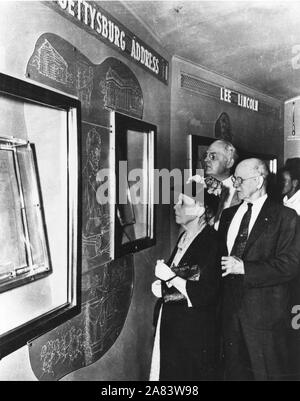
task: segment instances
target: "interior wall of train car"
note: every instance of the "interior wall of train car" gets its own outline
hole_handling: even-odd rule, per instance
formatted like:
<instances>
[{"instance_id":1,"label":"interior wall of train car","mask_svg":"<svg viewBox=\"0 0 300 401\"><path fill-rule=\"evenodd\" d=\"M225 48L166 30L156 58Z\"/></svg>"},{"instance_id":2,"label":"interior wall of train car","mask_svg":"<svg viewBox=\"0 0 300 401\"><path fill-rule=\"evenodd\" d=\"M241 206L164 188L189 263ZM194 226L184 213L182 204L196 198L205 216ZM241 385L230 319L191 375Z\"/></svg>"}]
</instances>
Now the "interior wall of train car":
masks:
<instances>
[{"instance_id":1,"label":"interior wall of train car","mask_svg":"<svg viewBox=\"0 0 300 401\"><path fill-rule=\"evenodd\" d=\"M104 43L42 2L33 1L17 2L0 2L0 71L24 80L32 81L26 73L29 61L39 48L39 38L55 37L58 44L69 49L73 48L88 65L99 66L109 58L118 60L128 67L138 82L143 96L143 120L157 126L157 139L156 152L158 169L178 169L183 170L189 168L188 151L188 135L192 135L215 138L215 124L221 114L225 113L229 116L233 143L238 147L249 152L277 155L279 167L287 157L297 156L298 152L292 140L287 144L287 138L293 116L293 104L282 102L226 77L215 73L179 57L169 55L164 48L150 33L144 25L119 2L101 2L101 7L106 10L124 26L157 52L169 62L169 78L167 84L159 80L134 60L124 56L121 52ZM157 259L167 259L178 235L178 229L175 225L172 207L168 205L158 205L156 219L156 245L148 249L135 253L130 261L133 272L133 290L128 312L124 324L110 348L98 359L77 367L63 377L62 380L133 381L148 380L150 365L154 331L152 323L155 298L151 291L151 284L154 279L154 267ZM33 371L29 355L29 348L27 345L0 360L0 380L38 380ZM258 100L259 107L255 110L235 104L222 97L221 88ZM298 99L294 118L300 123L300 108ZM83 281L86 286L90 281L84 281L90 272L83 265ZM286 132L284 136L284 106L290 118L285 122ZM9 122L0 122L1 131L9 128ZM40 121L40 131L42 136L45 122ZM51 159L45 161L51 172ZM107 120L104 128L109 132L110 126ZM95 266L94 271L101 270L102 266ZM104 269L111 268L109 262Z\"/></svg>"},{"instance_id":2,"label":"interior wall of train car","mask_svg":"<svg viewBox=\"0 0 300 401\"><path fill-rule=\"evenodd\" d=\"M157 145L156 152L158 169L169 168L170 120L169 110L170 98L170 86L160 81L137 63L100 41L41 2L1 2L0 23L0 68L1 72L23 79L31 80L25 75L28 62L34 51L38 40L44 34L55 34L62 42L70 44L87 60L94 65L99 65L108 58L115 58L125 64L135 76L142 90L144 109L142 119L157 126ZM147 380L149 371L153 336L152 317L155 300L151 292L151 284L153 280L155 261L159 258L166 258L169 254L169 206L165 205L157 208L156 246L150 248L135 254L133 258L134 272L133 294L123 329L110 349L95 363L67 375L63 380ZM25 346L0 361L0 380L36 380L29 362L28 347ZM130 30L168 61L170 57L148 33L144 26L119 4L114 10L114 3L103 2L102 6ZM45 122L40 121L40 135L42 135ZM1 128L7 130L11 125L1 123ZM49 160L49 173L52 168Z\"/></svg>"}]
</instances>

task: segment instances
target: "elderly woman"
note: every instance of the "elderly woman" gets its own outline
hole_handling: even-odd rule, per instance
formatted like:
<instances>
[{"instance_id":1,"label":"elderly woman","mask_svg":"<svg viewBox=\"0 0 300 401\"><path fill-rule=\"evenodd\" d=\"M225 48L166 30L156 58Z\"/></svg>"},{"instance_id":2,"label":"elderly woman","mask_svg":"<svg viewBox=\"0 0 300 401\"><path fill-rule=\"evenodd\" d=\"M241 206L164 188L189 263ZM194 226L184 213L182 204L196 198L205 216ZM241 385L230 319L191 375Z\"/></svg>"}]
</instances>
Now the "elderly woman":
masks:
<instances>
[{"instance_id":1,"label":"elderly woman","mask_svg":"<svg viewBox=\"0 0 300 401\"><path fill-rule=\"evenodd\" d=\"M159 280L155 281L152 286L152 290L156 296L160 297L162 305L160 309L156 329L150 376L150 380L213 380L217 378L219 361L219 331L218 314L220 271L220 260L218 252L217 232L208 223L217 208L217 197L205 193L205 207L203 201L203 192L192 196L180 193L177 204L174 206L176 222L184 229L167 264L162 260L157 261L155 273ZM189 194L193 191L196 184L191 182Z\"/></svg>"}]
</instances>

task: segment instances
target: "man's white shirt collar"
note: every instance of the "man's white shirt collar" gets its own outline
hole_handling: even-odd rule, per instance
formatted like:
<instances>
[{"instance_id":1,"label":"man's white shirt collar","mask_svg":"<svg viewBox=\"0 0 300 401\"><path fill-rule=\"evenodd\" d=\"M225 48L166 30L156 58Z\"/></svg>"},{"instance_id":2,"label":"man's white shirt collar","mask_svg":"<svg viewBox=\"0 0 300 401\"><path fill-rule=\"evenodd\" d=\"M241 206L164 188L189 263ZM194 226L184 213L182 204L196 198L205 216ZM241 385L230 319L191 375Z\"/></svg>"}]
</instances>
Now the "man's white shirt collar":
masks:
<instances>
[{"instance_id":1,"label":"man's white shirt collar","mask_svg":"<svg viewBox=\"0 0 300 401\"><path fill-rule=\"evenodd\" d=\"M297 212L298 215L300 215L300 190L299 190L290 198L289 199L286 195L283 199L283 203L284 205L293 209Z\"/></svg>"},{"instance_id":2,"label":"man's white shirt collar","mask_svg":"<svg viewBox=\"0 0 300 401\"><path fill-rule=\"evenodd\" d=\"M252 210L255 209L259 209L259 212L262 207L264 203L268 196L267 193L259 198L250 202L244 200L241 206L245 207L247 210L248 204L248 203L252 203Z\"/></svg>"}]
</instances>

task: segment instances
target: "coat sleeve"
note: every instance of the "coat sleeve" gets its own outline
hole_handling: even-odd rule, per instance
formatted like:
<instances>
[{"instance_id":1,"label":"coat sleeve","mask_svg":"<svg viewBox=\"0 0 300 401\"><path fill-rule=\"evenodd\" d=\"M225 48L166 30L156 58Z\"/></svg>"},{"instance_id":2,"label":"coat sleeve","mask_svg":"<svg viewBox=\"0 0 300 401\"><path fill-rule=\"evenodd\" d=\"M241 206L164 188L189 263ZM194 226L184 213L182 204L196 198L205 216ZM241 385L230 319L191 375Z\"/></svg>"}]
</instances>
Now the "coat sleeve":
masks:
<instances>
[{"instance_id":1,"label":"coat sleeve","mask_svg":"<svg viewBox=\"0 0 300 401\"><path fill-rule=\"evenodd\" d=\"M220 256L219 256L217 236L213 235L205 250L205 257L199 252L197 263L200 267L201 274L200 275L199 281L191 281L187 280L186 290L193 307L199 307L219 304L219 296L221 272L220 267Z\"/></svg>"},{"instance_id":2,"label":"coat sleeve","mask_svg":"<svg viewBox=\"0 0 300 401\"><path fill-rule=\"evenodd\" d=\"M244 261L245 274L244 277L244 286L249 287L263 287L281 284L289 281L298 275L300 250L300 231L299 218L293 210L284 210L279 218L280 220L279 233L274 254L269 258L266 257L264 260ZM264 245L262 241L261 246L263 250Z\"/></svg>"}]
</instances>

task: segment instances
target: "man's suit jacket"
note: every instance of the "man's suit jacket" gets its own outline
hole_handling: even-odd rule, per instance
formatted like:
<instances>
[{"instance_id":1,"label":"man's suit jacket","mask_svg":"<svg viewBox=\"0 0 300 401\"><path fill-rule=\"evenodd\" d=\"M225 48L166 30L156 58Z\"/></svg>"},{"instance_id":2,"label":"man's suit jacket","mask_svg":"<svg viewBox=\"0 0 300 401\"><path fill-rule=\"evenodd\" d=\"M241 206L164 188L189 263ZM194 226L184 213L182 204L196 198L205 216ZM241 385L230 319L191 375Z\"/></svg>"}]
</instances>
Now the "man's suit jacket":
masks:
<instances>
[{"instance_id":1,"label":"man's suit jacket","mask_svg":"<svg viewBox=\"0 0 300 401\"><path fill-rule=\"evenodd\" d=\"M300 249L300 242L299 229L297 225L297 215L295 211L273 202L267 198L250 233L242 259L244 263L245 275L229 275L223 278L223 314L224 330L232 315L236 313L240 319L242 326L262 330L272 330L281 329L283 325L288 324L289 315L288 311L289 289L289 283L297 275L299 263ZM228 255L226 240L229 226L238 206L223 210L220 223L219 234L224 256Z\"/></svg>"}]
</instances>

